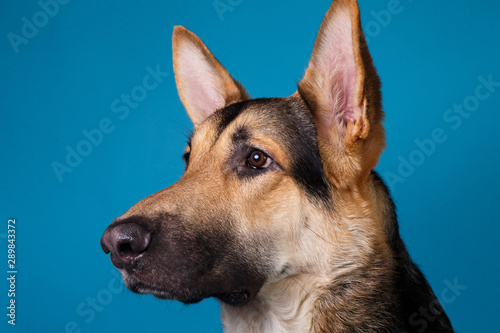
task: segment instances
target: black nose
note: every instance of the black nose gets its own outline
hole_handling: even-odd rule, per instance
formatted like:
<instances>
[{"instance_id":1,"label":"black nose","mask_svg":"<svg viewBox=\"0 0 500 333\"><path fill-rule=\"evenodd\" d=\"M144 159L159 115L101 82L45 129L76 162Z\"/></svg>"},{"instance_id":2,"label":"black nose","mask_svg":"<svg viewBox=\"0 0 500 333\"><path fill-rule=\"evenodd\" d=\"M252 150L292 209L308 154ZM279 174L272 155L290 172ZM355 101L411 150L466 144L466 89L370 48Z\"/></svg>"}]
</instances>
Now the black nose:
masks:
<instances>
[{"instance_id":1,"label":"black nose","mask_svg":"<svg viewBox=\"0 0 500 333\"><path fill-rule=\"evenodd\" d=\"M126 224L110 225L105 231L101 239L101 247L106 254L111 252L111 262L118 268L130 269L135 267L139 258L143 256L149 245L151 240L151 233L141 226L135 223L124 223Z\"/></svg>"}]
</instances>

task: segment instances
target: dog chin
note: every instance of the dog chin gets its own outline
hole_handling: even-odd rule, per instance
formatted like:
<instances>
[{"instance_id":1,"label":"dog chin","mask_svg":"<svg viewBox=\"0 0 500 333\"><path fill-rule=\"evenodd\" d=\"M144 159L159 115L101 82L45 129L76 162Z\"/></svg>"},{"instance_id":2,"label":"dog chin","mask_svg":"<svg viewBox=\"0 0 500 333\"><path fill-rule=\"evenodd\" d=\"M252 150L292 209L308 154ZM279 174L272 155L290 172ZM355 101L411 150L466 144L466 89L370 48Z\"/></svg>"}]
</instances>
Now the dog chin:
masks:
<instances>
[{"instance_id":1,"label":"dog chin","mask_svg":"<svg viewBox=\"0 0 500 333\"><path fill-rule=\"evenodd\" d=\"M199 295L181 295L171 291L167 290L138 281L129 277L124 279L127 288L133 292L139 294L150 294L159 299L166 300L173 300L181 302L187 305L197 303L207 298L214 297L219 300L219 301L232 306L242 306L247 304L251 299L251 293L246 290L230 292L216 293L204 296Z\"/></svg>"}]
</instances>

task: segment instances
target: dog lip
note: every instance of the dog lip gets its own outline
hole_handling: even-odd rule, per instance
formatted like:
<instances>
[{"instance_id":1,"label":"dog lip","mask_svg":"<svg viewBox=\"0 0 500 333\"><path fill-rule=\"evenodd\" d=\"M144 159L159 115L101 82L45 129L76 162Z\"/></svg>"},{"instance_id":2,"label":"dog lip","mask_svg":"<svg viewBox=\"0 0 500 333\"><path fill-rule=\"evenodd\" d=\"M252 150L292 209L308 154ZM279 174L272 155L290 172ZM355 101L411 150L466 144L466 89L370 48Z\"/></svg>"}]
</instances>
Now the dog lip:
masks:
<instances>
[{"instance_id":1,"label":"dog lip","mask_svg":"<svg viewBox=\"0 0 500 333\"><path fill-rule=\"evenodd\" d=\"M215 294L212 296L227 304L234 306L241 306L245 305L250 301L251 297L250 292L246 290L242 291L241 291L226 293L221 293Z\"/></svg>"},{"instance_id":2,"label":"dog lip","mask_svg":"<svg viewBox=\"0 0 500 333\"><path fill-rule=\"evenodd\" d=\"M135 280L136 281L129 281L126 286L133 292L139 294L150 294L159 299L164 300L175 300L181 302L185 304L193 304L197 303L201 301L207 297L184 297L158 287L143 283L139 281Z\"/></svg>"},{"instance_id":3,"label":"dog lip","mask_svg":"<svg viewBox=\"0 0 500 333\"><path fill-rule=\"evenodd\" d=\"M181 302L187 305L194 304L201 302L204 299L202 298L194 298L190 299L182 300Z\"/></svg>"},{"instance_id":4,"label":"dog lip","mask_svg":"<svg viewBox=\"0 0 500 333\"><path fill-rule=\"evenodd\" d=\"M133 292L139 294L150 294L160 299L166 300L167 299L172 299L171 295L167 292L156 287L146 285L137 281L130 283L126 286Z\"/></svg>"}]
</instances>

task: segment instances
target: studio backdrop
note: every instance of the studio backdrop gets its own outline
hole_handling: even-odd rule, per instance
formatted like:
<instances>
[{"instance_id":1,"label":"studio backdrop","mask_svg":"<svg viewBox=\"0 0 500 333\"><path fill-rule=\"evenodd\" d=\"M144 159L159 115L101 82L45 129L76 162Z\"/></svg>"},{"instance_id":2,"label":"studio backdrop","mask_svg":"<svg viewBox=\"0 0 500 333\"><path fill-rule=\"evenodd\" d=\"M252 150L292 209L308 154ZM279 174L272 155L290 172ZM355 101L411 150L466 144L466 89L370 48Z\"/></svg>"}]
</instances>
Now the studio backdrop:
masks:
<instances>
[{"instance_id":1,"label":"studio backdrop","mask_svg":"<svg viewBox=\"0 0 500 333\"><path fill-rule=\"evenodd\" d=\"M171 37L174 25L183 25L199 36L231 74L245 86L252 97L290 96L304 73L321 20L332 2L328 0L303 1L225 0L144 1L4 0L0 2L0 281L0 332L222 332L219 303L211 298L190 306L145 295L136 295L124 287L118 271L101 249L100 238L107 225L139 200L176 182L183 175L184 163L181 158L192 126L177 95L172 65ZM500 292L498 287L500 216L499 210L500 130L500 2L492 1L359 0L362 22L373 59L382 80L387 146L376 169L391 190L398 209L401 232L411 254L428 279L458 332L497 332Z\"/></svg>"}]
</instances>

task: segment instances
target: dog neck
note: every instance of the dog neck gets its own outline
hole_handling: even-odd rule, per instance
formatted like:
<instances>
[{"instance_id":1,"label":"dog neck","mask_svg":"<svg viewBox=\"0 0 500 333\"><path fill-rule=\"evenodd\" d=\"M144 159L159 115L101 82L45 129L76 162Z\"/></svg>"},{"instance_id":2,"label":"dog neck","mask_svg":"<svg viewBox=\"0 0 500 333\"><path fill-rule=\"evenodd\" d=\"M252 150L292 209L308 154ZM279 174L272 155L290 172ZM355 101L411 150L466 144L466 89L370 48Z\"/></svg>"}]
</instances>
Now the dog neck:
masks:
<instances>
[{"instance_id":1,"label":"dog neck","mask_svg":"<svg viewBox=\"0 0 500 333\"><path fill-rule=\"evenodd\" d=\"M393 326L394 301L391 297L393 287L387 277L376 279L367 276L368 270L360 270L348 278L332 281L330 277L294 276L275 283L264 286L255 299L245 306L238 307L222 304L222 319L225 333L247 332L251 333L270 332L276 333L295 332L329 333L339 331L349 331L353 322L367 331L380 329ZM379 298L385 298L379 305L369 307L372 302ZM360 299L366 301L366 308L359 309ZM378 285L373 281L380 281Z\"/></svg>"}]
</instances>

